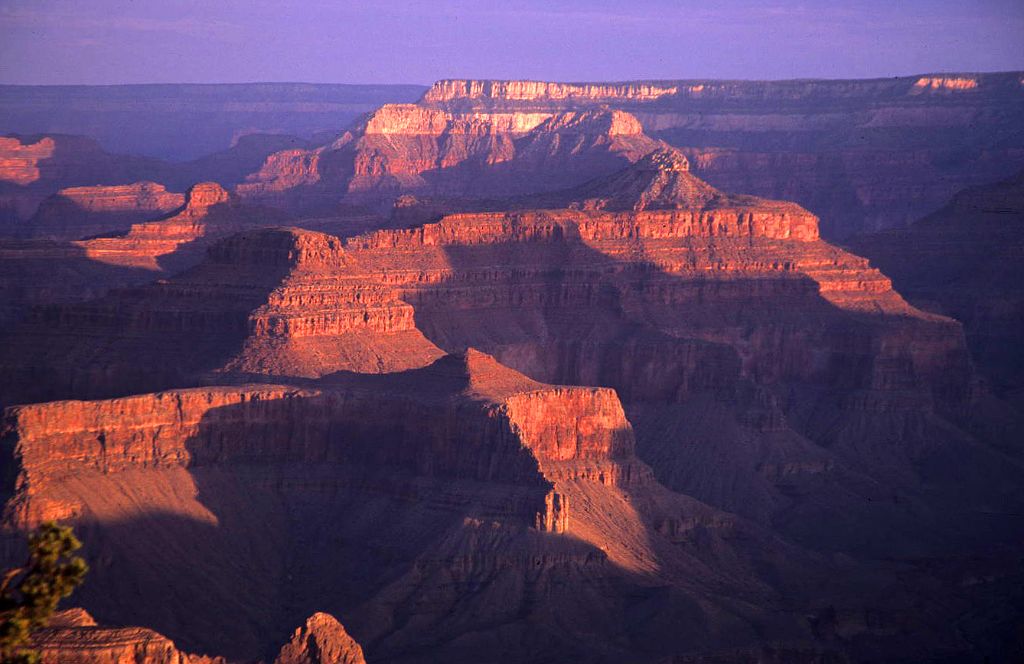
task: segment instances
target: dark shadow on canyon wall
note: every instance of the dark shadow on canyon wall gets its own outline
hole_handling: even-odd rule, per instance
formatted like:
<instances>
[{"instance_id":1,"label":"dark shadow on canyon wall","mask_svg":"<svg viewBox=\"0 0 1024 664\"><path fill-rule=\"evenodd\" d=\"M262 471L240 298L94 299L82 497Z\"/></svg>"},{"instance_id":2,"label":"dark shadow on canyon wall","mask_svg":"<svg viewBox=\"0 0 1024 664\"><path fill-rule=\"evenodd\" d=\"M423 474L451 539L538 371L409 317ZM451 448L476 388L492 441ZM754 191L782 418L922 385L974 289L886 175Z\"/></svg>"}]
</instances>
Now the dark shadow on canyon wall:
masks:
<instances>
[{"instance_id":1,"label":"dark shadow on canyon wall","mask_svg":"<svg viewBox=\"0 0 1024 664\"><path fill-rule=\"evenodd\" d=\"M602 551L569 535L543 534L530 528L549 485L529 465L536 462L522 449L525 463L478 463L471 454L497 454L503 444L501 435L475 436L496 423L471 404L430 417L430 408L391 404L408 417L369 418L363 406L343 417L330 394L212 408L186 444L194 459L188 469L139 469L98 479L95 488L129 496L130 509L143 511L79 524L93 571L78 598L104 624L142 624L166 634L188 650L246 658L271 656L292 630L314 611L327 611L339 618L375 661L428 662L443 654L453 660L614 662L630 656L653 660L656 654L711 643L709 617L690 594L617 569ZM645 643L634 638L653 634L644 616L659 615L659 643ZM757 630L746 625L728 643L751 643ZM479 466L508 477L470 477L465 470ZM168 495L186 497L174 506L180 514L158 508ZM363 404L387 403L379 394L366 393ZM510 637L520 646L509 651L496 646ZM368 383L389 382L388 377L373 377ZM436 449L445 442L456 454ZM592 639L595 628L609 637Z\"/></svg>"},{"instance_id":2,"label":"dark shadow on canyon wall","mask_svg":"<svg viewBox=\"0 0 1024 664\"><path fill-rule=\"evenodd\" d=\"M478 275L407 295L416 308L416 324L432 342L450 353L474 346L533 378L547 383L609 386L616 389L634 421L641 455L670 488L772 525L804 545L827 551L859 552L871 558L967 553L996 544L1019 546L1024 534L1018 485L1024 475L1020 460L999 452L999 440L980 440L971 430L971 368L955 324L841 309L820 296L817 283L805 276L753 279L682 278L641 261L621 262L570 236L550 241L445 247L454 270ZM483 291L470 306L447 304L466 283ZM506 282L487 276L505 264L516 268ZM719 253L729 252L729 241L717 240ZM690 418L701 424L688 430Z\"/></svg>"},{"instance_id":3,"label":"dark shadow on canyon wall","mask_svg":"<svg viewBox=\"0 0 1024 664\"><path fill-rule=\"evenodd\" d=\"M216 368L239 350L248 333L248 314L263 303L290 268L283 264L254 264L245 269L211 260L168 280L126 288L118 288L98 298L68 306L53 305L40 307L10 331L0 349L0 359L6 367L7 377L0 389L0 404L29 403L71 398L87 399L106 398L197 384L197 375ZM204 281L235 283L217 295L209 291L203 301L196 298L196 284ZM41 348L35 342L33 329L49 335L54 343ZM84 258L83 265L96 269L96 262ZM120 277L120 270L112 269Z\"/></svg>"}]
</instances>

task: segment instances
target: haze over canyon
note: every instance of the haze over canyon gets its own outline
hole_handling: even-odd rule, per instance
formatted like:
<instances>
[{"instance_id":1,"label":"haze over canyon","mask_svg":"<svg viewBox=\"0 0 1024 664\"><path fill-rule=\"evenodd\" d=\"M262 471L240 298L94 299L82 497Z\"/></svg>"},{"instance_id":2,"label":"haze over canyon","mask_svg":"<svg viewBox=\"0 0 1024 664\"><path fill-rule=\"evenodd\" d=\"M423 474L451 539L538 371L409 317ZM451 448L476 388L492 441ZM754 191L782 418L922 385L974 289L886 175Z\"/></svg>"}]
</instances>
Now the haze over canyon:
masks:
<instances>
[{"instance_id":1,"label":"haze over canyon","mask_svg":"<svg viewBox=\"0 0 1024 664\"><path fill-rule=\"evenodd\" d=\"M428 86L295 84L68 86L0 86L0 385L4 568L24 559L26 535L49 520L74 527L90 569L84 583L31 639L42 662L228 663L629 662L658 664L1020 661L1024 646L1024 72L930 73L879 79L748 81L706 79L591 82L445 79Z\"/></svg>"}]
</instances>

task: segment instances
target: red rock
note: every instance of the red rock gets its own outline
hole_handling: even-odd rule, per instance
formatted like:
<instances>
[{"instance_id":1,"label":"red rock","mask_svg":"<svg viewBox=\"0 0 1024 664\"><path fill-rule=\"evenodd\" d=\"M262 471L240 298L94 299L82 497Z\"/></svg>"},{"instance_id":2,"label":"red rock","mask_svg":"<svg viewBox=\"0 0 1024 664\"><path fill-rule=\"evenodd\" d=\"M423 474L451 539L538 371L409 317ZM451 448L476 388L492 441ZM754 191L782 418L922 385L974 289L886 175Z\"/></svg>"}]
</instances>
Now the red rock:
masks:
<instances>
[{"instance_id":1,"label":"red rock","mask_svg":"<svg viewBox=\"0 0 1024 664\"><path fill-rule=\"evenodd\" d=\"M288 151L273 155L251 179L237 188L242 196L294 206L342 200L373 205L388 204L402 194L483 198L549 191L581 183L590 178L611 172L664 145L645 136L637 120L626 113L602 110L556 113L464 113L440 111L417 105L385 105L352 132L329 145L310 151Z\"/></svg>"},{"instance_id":2,"label":"red rock","mask_svg":"<svg viewBox=\"0 0 1024 664\"><path fill-rule=\"evenodd\" d=\"M323 613L315 613L307 620L304 626L296 629L291 641L283 647L275 660L275 664L365 664L362 649L348 634L343 627L333 616Z\"/></svg>"},{"instance_id":3,"label":"red rock","mask_svg":"<svg viewBox=\"0 0 1024 664\"><path fill-rule=\"evenodd\" d=\"M518 606L510 626L554 634L540 619L554 611L573 616L551 652L578 653L594 627L616 613L605 612L641 587L633 575L651 575L683 595L718 604L720 595L753 572L748 557L805 560L751 525L663 490L633 453L632 430L612 389L542 385L472 350L418 370L382 375L336 374L305 386L265 385L201 388L94 402L58 402L12 408L6 412L5 435L14 440L19 473L16 498L7 504L5 523L25 525L55 516L76 524L89 544L91 589L84 586L79 599L104 614L149 625L231 657L252 657L287 620L276 607L320 603L343 606L386 657L439 632L448 640L472 632L485 638L471 652L492 651L501 636L486 624L505 612L494 591ZM300 661L316 652L355 655L358 651L333 619L316 614L283 650L278 662ZM447 595L482 574L476 586L489 597L483 605L447 608ZM355 570L343 563L352 550L346 541L382 552ZM525 583L543 590L534 601L520 596L514 586ZM580 574L594 580L565 593L565 581ZM649 523L657 523L668 539L649 539ZM323 525L343 538L309 536ZM374 597L367 607L352 604L369 590ZM266 530L270 523L292 532L286 538ZM153 633L135 631L131 643L146 642ZM454 655L469 644L429 650ZM696 546L685 551L670 544L692 539ZM802 564L800 575L815 574L815 565ZM597 643L599 652L622 652L616 647ZM710 568L723 547L731 552ZM738 549L727 542L738 532ZM181 558L179 546L194 554Z\"/></svg>"},{"instance_id":4,"label":"red rock","mask_svg":"<svg viewBox=\"0 0 1024 664\"><path fill-rule=\"evenodd\" d=\"M41 664L227 664L223 658L194 655L180 651L171 640L152 630L135 627L115 628L98 626L89 614L80 608L59 612L53 616L48 627L36 631L32 638L32 646L39 654Z\"/></svg>"},{"instance_id":5,"label":"red rock","mask_svg":"<svg viewBox=\"0 0 1024 664\"><path fill-rule=\"evenodd\" d=\"M956 190L1008 176L1024 165L1024 144L1004 140L1021 122L1019 73L1009 73L924 75L872 80L798 81L731 81L693 80L604 84L568 84L522 81L438 81L424 96L419 105L463 113L539 113L592 108L603 105L635 115L650 137L667 141L687 153L697 174L724 190L798 202L822 217L825 237L840 239L858 232L903 226L942 205Z\"/></svg>"},{"instance_id":6,"label":"red rock","mask_svg":"<svg viewBox=\"0 0 1024 664\"><path fill-rule=\"evenodd\" d=\"M115 231L126 230L134 223L159 217L182 206L185 200L183 195L167 191L163 185L150 182L140 182L129 185L80 187L64 189L43 201L35 215L26 224L26 231L33 237L74 240Z\"/></svg>"},{"instance_id":7,"label":"red rock","mask_svg":"<svg viewBox=\"0 0 1024 664\"><path fill-rule=\"evenodd\" d=\"M0 136L0 203L12 211L7 219L0 217L0 234L25 234L25 220L32 216L40 202L62 189L86 185L110 185L149 181L169 183L173 176L174 167L154 159L106 153L93 139L78 136L45 135L28 137Z\"/></svg>"},{"instance_id":8,"label":"red rock","mask_svg":"<svg viewBox=\"0 0 1024 664\"><path fill-rule=\"evenodd\" d=\"M133 224L121 235L95 238L76 243L85 250L86 256L98 262L172 273L194 264L201 257L203 249L213 240L247 228L262 226L274 226L283 223L287 217L279 211L243 204L217 183L208 182L194 185L186 194L184 205L178 210L157 220Z\"/></svg>"}]
</instances>

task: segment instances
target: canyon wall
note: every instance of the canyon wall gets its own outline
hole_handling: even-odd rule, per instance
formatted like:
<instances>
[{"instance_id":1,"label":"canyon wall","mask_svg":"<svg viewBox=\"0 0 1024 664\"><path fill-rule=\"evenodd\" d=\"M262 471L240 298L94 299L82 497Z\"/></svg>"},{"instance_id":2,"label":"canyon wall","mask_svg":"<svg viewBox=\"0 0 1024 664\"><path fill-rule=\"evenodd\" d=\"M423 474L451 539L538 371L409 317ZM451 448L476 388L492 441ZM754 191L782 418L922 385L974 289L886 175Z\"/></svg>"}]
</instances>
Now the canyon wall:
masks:
<instances>
[{"instance_id":1,"label":"canyon wall","mask_svg":"<svg viewBox=\"0 0 1024 664\"><path fill-rule=\"evenodd\" d=\"M797 201L822 218L825 237L842 238L863 231L902 226L941 206L956 190L1010 175L1024 165L1024 137L1020 130L1024 116L1024 89L1019 72L991 74L927 75L870 80L718 81L713 80L659 81L616 84L559 84L523 81L439 81L422 97L421 105L467 112L548 112L605 105L634 114L649 135L678 147L691 158L695 172L724 190Z\"/></svg>"},{"instance_id":2,"label":"canyon wall","mask_svg":"<svg viewBox=\"0 0 1024 664\"><path fill-rule=\"evenodd\" d=\"M735 612L723 598L749 582L758 565L780 566L780 578L792 576L792 561L801 560L817 575L817 565L752 525L666 491L634 455L633 432L612 390L541 385L471 349L416 370L382 375L335 374L307 385L247 385L200 388L92 402L69 401L10 408L5 415L4 440L17 462L16 496L6 504L7 527L55 517L75 524L85 540L95 592L86 587L76 598L105 622L144 621L192 651L252 658L284 635L299 615L326 609L354 618L352 632L381 656L425 662L418 653L439 634L446 637L428 652L460 656L496 651L486 625L499 618L519 634L541 638L526 648L554 656L619 657L624 648L586 642L587 632L622 615L624 598L644 585L635 575L653 575L672 586L663 610L682 616L698 601L722 604L715 621ZM291 662L320 648L355 658L360 653L333 619L317 614L292 635L276 661ZM90 631L96 642L120 638L136 652L171 646L155 634L137 631L112 634ZM452 606L464 584L473 584L489 599L481 606ZM693 541L695 550L683 552L647 534L656 522L676 542ZM485 637L472 644L446 644L470 623ZM423 598L412 623L403 620L409 592ZM551 611L574 616L572 627L543 625ZM65 632L54 638L57 650L91 635ZM200 559L179 559L172 541L203 554ZM129 607L123 598L140 595L160 600ZM738 614L725 623L761 622L762 617ZM567 579L590 578L566 594ZM342 538L316 535L325 525ZM517 661L518 649L498 661ZM168 574L177 590L167 596ZM378 553L366 560L366 546Z\"/></svg>"},{"instance_id":3,"label":"canyon wall","mask_svg":"<svg viewBox=\"0 0 1024 664\"><path fill-rule=\"evenodd\" d=\"M1024 173L1007 180L961 191L944 207L918 221L907 229L858 236L849 241L851 248L867 257L892 277L897 287L919 306L955 318L963 323L973 358L1001 395L1013 395L1024 386L1024 359L1020 354L1024 316L1023 267L1024 245L1021 232L1024 221Z\"/></svg>"}]
</instances>

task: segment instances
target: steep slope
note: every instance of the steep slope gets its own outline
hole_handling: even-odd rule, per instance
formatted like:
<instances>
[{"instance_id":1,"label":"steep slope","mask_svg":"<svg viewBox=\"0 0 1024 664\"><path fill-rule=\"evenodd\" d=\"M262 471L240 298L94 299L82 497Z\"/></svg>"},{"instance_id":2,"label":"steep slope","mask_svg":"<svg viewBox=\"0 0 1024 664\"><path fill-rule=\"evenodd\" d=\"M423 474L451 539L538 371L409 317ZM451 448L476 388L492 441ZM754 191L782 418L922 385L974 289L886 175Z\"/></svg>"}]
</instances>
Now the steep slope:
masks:
<instances>
[{"instance_id":1,"label":"steep slope","mask_svg":"<svg viewBox=\"0 0 1024 664\"><path fill-rule=\"evenodd\" d=\"M105 151L93 140L79 136L57 135L16 136L0 136L0 235L26 235L25 223L35 212L38 205L49 196L64 188L89 185L116 185L147 181L172 184L174 169L172 165L154 159L112 154Z\"/></svg>"},{"instance_id":2,"label":"steep slope","mask_svg":"<svg viewBox=\"0 0 1024 664\"><path fill-rule=\"evenodd\" d=\"M825 237L844 238L858 232L906 225L943 204L953 193L969 185L987 183L1018 171L1024 162L1024 87L1020 71L989 74L932 74L871 80L831 80L753 81L694 80L575 84L528 81L439 81L423 96L420 105L458 113L547 113L607 106L634 114L651 137L667 141L685 152L699 176L728 191L796 201L822 217Z\"/></svg>"},{"instance_id":3,"label":"steep slope","mask_svg":"<svg viewBox=\"0 0 1024 664\"><path fill-rule=\"evenodd\" d=\"M200 183L190 188L185 196L169 195L171 199L185 199L172 212L152 221L133 223L124 230L84 240L61 242L49 240L0 240L0 320L7 324L19 322L35 307L79 302L104 295L110 290L149 283L193 265L201 260L207 246L219 238L249 228L281 224L287 217L280 211L242 203L216 183ZM107 228L118 225L123 218L108 212L97 213L99 227ZM138 202L139 198L148 198L153 186L129 187L128 196ZM80 235L84 226L78 225L75 232L65 233L66 226L60 225L61 234ZM116 198L119 187L104 188ZM155 185L158 194L163 189Z\"/></svg>"},{"instance_id":4,"label":"steep slope","mask_svg":"<svg viewBox=\"0 0 1024 664\"><path fill-rule=\"evenodd\" d=\"M567 194L569 201L567 207L586 209L621 210L701 209L719 194L714 188L690 174L690 163L682 154L670 149L663 149L650 153L629 167L602 178L590 181Z\"/></svg>"},{"instance_id":5,"label":"steep slope","mask_svg":"<svg viewBox=\"0 0 1024 664\"><path fill-rule=\"evenodd\" d=\"M901 291L920 306L963 321L972 356L1000 393L1015 393L1024 389L1024 355L1020 353L1024 339L1024 205L1024 176L1023 172L1007 180L994 184L967 189L959 193L944 207L922 219L908 229L852 238L850 245L890 275Z\"/></svg>"},{"instance_id":6,"label":"steep slope","mask_svg":"<svg viewBox=\"0 0 1024 664\"><path fill-rule=\"evenodd\" d=\"M38 653L41 664L184 664L226 664L223 658L194 655L180 651L171 640L152 630L138 627L124 627L120 628L99 626L89 613L81 609L71 609L56 613L49 622L48 626L33 633L32 648Z\"/></svg>"},{"instance_id":7,"label":"steep slope","mask_svg":"<svg viewBox=\"0 0 1024 664\"><path fill-rule=\"evenodd\" d=\"M186 200L182 194L170 192L162 185L151 182L139 182L128 185L75 187L62 190L44 200L33 217L25 223L24 233L33 237L63 240L76 240L114 231L127 230L134 223L160 217L182 206Z\"/></svg>"},{"instance_id":8,"label":"steep slope","mask_svg":"<svg viewBox=\"0 0 1024 664\"><path fill-rule=\"evenodd\" d=\"M444 656L473 660L515 642L515 657L587 661L657 658L785 641L804 654L829 644L863 658L910 657L923 646L937 657L982 651L947 628L976 602L995 612L1005 605L965 581L990 562L961 556L1019 544L1020 465L973 432L974 378L959 324L909 306L869 262L819 240L817 218L795 204L724 195L689 175L681 158L670 150L550 197L584 207L449 214L436 223L342 239L295 229L250 230L213 244L204 263L165 281L84 304L53 307L10 333L0 348L6 404L44 399L123 396L103 403L62 402L11 409L9 430L23 470L8 518L23 525L49 514L88 524L100 559L115 559L153 594L168 593L165 566L203 593L182 593L170 609L150 608L146 625L201 641L200 617L217 615L218 652L266 653L266 637L321 609L341 616L369 653L409 662ZM88 600L114 613L130 582L109 574L97 587L118 589ZM817 586L819 564L855 587ZM825 563L767 534L771 530L825 556ZM947 601L914 609L938 587ZM194 389L127 397L136 392L189 386ZM845 568L854 558L866 564L865 577Z\"/></svg>"},{"instance_id":9,"label":"steep slope","mask_svg":"<svg viewBox=\"0 0 1024 664\"><path fill-rule=\"evenodd\" d=\"M99 626L87 611L79 608L56 612L46 627L33 633L32 647L39 655L41 664L228 664L223 657L196 655L180 651L171 640L156 632L145 628ZM360 647L333 616L325 613L316 613L294 632L293 639L284 645L275 660L275 664L366 664Z\"/></svg>"},{"instance_id":10,"label":"steep slope","mask_svg":"<svg viewBox=\"0 0 1024 664\"><path fill-rule=\"evenodd\" d=\"M304 625L296 630L291 641L284 645L273 664L366 664L360 645L348 635L344 628L333 616L323 613L316 613L309 618Z\"/></svg>"},{"instance_id":11,"label":"steep slope","mask_svg":"<svg viewBox=\"0 0 1024 664\"><path fill-rule=\"evenodd\" d=\"M289 217L281 211L243 203L214 181L193 185L188 191L184 206L170 214L156 220L134 224L122 233L110 233L78 243L90 258L104 263L163 270L172 273L197 262L208 244L215 240L251 227L280 225Z\"/></svg>"},{"instance_id":12,"label":"steep slope","mask_svg":"<svg viewBox=\"0 0 1024 664\"><path fill-rule=\"evenodd\" d=\"M456 198L488 198L512 196L564 188L616 170L664 145L645 136L635 118L625 113L603 110L560 113L450 113L407 104L384 106L332 144L311 151L293 150L272 155L262 169L237 189L241 195L292 206L323 205L340 200L374 206L388 206L400 194L411 194Z\"/></svg>"},{"instance_id":13,"label":"steep slope","mask_svg":"<svg viewBox=\"0 0 1024 664\"><path fill-rule=\"evenodd\" d=\"M614 387L643 426L639 434L644 453L671 465L657 468L674 487L761 520L781 519L800 531L825 519L830 510L890 485L919 491L924 463L940 482L953 482L950 456L978 454L986 467L999 466L952 424L966 416L972 397L971 373L961 331L955 322L911 308L865 260L818 241L816 219L796 205L721 195L700 184L711 197L702 208L686 209L689 188L678 189L680 209L628 211L546 210L460 214L415 229L379 232L342 241L305 230L266 231L236 236L217 245L205 263L163 283L40 315L9 335L2 366L12 378L4 391L7 404L52 398L113 396L162 387L197 385L208 372L316 377L340 370L377 373L410 369L472 345L540 381ZM683 424L695 407L716 415L733 436L699 445L688 469L673 446L689 447L704 434ZM612 200L649 200L633 185L641 176L661 182L685 175L671 159L652 177L650 161L612 177L626 187L608 190ZM916 514L913 501L892 526L911 550L943 519L939 512ZM890 546L891 539L852 537L857 528L833 519L829 537L804 532L820 546ZM732 456L731 472L716 468L719 484L709 485L702 472L714 469L717 455ZM830 495L793 501L791 483ZM831 490L824 477L845 477L842 490ZM986 490L1006 490L998 470ZM868 519L868 512L847 514L853 523ZM925 524L911 533L903 520Z\"/></svg>"},{"instance_id":14,"label":"steep slope","mask_svg":"<svg viewBox=\"0 0 1024 664\"><path fill-rule=\"evenodd\" d=\"M275 644L300 617L323 609L342 616L373 659L420 662L448 659L618 661L626 655L650 662L676 651L746 643L762 628L800 644L814 639L803 620L784 615L788 603L778 591L814 607L814 586L825 581L817 560L773 538L755 525L664 490L634 455L632 430L612 389L540 385L472 349L417 370L385 375L338 374L300 386L273 385L201 388L93 402L56 402L8 409L5 430L19 467L15 496L7 504L5 523L22 527L54 516L73 522L86 540L92 578L77 599L106 622L141 621L192 649L251 659ZM316 635L298 632L280 656L289 656L305 642L327 638L317 620ZM641 624L628 616L639 605L662 616L655 624ZM701 626L680 632L684 619ZM517 644L513 651L498 647L510 639ZM613 636L593 640L598 629Z\"/></svg>"}]
</instances>

